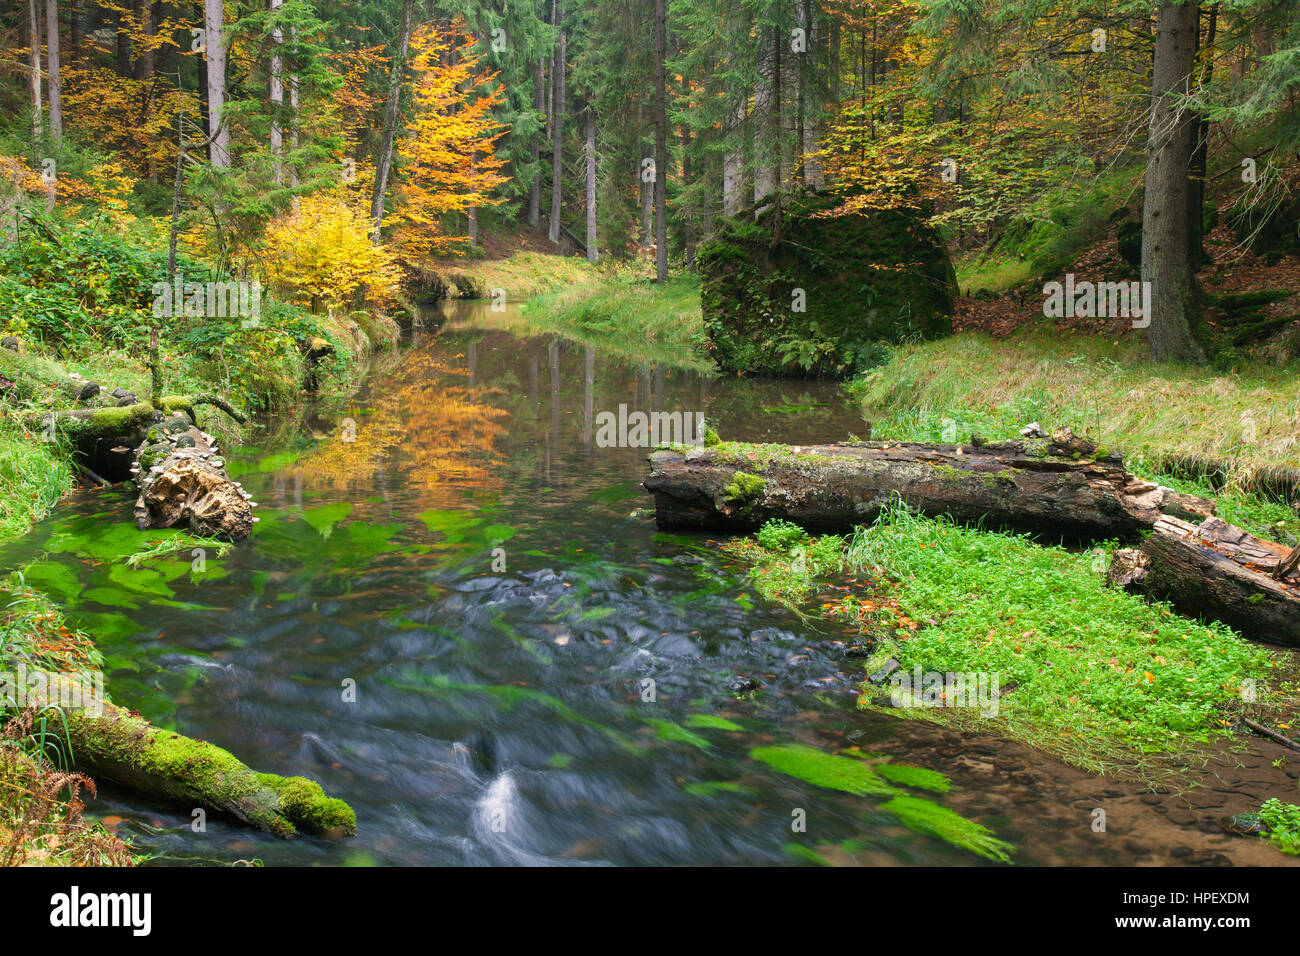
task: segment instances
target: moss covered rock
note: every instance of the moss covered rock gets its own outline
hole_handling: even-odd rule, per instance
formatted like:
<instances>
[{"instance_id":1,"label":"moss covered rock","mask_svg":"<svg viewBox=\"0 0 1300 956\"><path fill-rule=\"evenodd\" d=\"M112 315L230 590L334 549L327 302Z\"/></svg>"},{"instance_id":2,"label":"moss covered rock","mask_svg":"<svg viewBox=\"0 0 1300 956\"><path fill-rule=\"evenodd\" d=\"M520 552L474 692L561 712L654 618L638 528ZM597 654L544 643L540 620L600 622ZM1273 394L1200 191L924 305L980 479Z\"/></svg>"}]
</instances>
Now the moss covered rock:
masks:
<instances>
[{"instance_id":1,"label":"moss covered rock","mask_svg":"<svg viewBox=\"0 0 1300 956\"><path fill-rule=\"evenodd\" d=\"M939 233L928 221L929 210L921 202L888 208L854 208L863 204L841 195L800 193L784 197L780 210L769 208L754 221L722 220L715 235L698 249L703 312L712 357L722 370L742 373L844 377L879 360L882 343L948 335L956 286L954 270Z\"/></svg>"}]
</instances>

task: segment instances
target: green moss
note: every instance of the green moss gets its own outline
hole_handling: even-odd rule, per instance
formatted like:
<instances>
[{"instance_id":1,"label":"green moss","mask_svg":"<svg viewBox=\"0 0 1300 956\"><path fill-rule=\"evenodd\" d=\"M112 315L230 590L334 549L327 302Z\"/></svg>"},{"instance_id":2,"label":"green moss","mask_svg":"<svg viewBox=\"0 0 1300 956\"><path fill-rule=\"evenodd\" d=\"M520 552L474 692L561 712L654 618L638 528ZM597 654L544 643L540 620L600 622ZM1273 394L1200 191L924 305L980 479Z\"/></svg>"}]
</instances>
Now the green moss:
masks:
<instances>
[{"instance_id":1,"label":"green moss","mask_svg":"<svg viewBox=\"0 0 1300 956\"><path fill-rule=\"evenodd\" d=\"M768 765L778 771L821 787L859 794L892 795L900 792L880 778L871 765L860 760L829 754L801 744L755 748L750 751L750 757Z\"/></svg>"},{"instance_id":2,"label":"green moss","mask_svg":"<svg viewBox=\"0 0 1300 956\"><path fill-rule=\"evenodd\" d=\"M935 462L932 466L934 472L952 481L964 481L971 476L971 472L963 471L949 465Z\"/></svg>"},{"instance_id":3,"label":"green moss","mask_svg":"<svg viewBox=\"0 0 1300 956\"><path fill-rule=\"evenodd\" d=\"M751 507L761 495L766 485L765 479L760 476L742 471L736 471L729 482L724 486L723 491L724 500L734 505L745 507Z\"/></svg>"},{"instance_id":4,"label":"green moss","mask_svg":"<svg viewBox=\"0 0 1300 956\"><path fill-rule=\"evenodd\" d=\"M141 790L185 802L203 805L234 814L281 837L295 836L296 824L315 831L341 830L346 833L355 833L355 817L345 803L327 798L318 785L303 778L288 778L256 773L223 748L156 727L147 720L106 702L102 718L81 713L69 715L76 764L128 783Z\"/></svg>"},{"instance_id":5,"label":"green moss","mask_svg":"<svg viewBox=\"0 0 1300 956\"><path fill-rule=\"evenodd\" d=\"M774 241L777 213L771 209L756 220L722 220L713 237L699 246L697 258L702 279L701 305L712 357L723 370L747 373L842 376L880 362L880 344L948 334L956 281L944 242L928 220L929 210L921 203L849 211L845 196L797 193L784 196L780 216L780 241Z\"/></svg>"},{"instance_id":6,"label":"green moss","mask_svg":"<svg viewBox=\"0 0 1300 956\"><path fill-rule=\"evenodd\" d=\"M895 797L881 806L882 810L892 813L912 830L939 838L990 859L1008 863L1015 846L997 838L985 827L967 819L941 805L922 798L903 795Z\"/></svg>"},{"instance_id":7,"label":"green moss","mask_svg":"<svg viewBox=\"0 0 1300 956\"><path fill-rule=\"evenodd\" d=\"M321 833L339 832L353 836L356 832L356 816L351 807L340 799L328 797L318 783L302 776L284 777L272 774L258 774L259 781L280 796L282 812L297 825L311 831Z\"/></svg>"}]
</instances>

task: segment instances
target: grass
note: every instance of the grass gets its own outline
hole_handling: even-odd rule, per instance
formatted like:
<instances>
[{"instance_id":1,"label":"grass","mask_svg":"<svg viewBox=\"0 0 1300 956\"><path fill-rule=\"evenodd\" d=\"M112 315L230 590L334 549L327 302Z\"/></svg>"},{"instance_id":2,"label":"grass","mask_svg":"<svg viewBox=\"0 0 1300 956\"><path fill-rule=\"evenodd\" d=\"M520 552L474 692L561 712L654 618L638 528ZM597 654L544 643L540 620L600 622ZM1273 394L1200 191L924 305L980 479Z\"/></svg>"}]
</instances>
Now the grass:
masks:
<instances>
[{"instance_id":1,"label":"grass","mask_svg":"<svg viewBox=\"0 0 1300 956\"><path fill-rule=\"evenodd\" d=\"M1300 368L1253 365L1229 374L1202 367L1152 363L1143 343L1031 327L1000 341L979 333L962 333L941 341L898 347L885 365L870 370L854 383L874 438L940 441L947 435L966 442L973 431L990 439L1013 437L1027 422L1038 421L1047 429L1065 425L1126 456L1131 471L1159 476L1172 456L1190 456L1226 463L1230 474L1229 491L1256 470L1280 466L1300 469Z\"/></svg>"},{"instance_id":2,"label":"grass","mask_svg":"<svg viewBox=\"0 0 1300 956\"><path fill-rule=\"evenodd\" d=\"M435 268L441 267L450 274L460 273L473 278L489 298L494 289L504 289L508 302L522 302L550 292L577 285L590 285L600 281L603 273L584 259L526 251L519 251L505 259L485 260L441 260L433 264Z\"/></svg>"},{"instance_id":3,"label":"grass","mask_svg":"<svg viewBox=\"0 0 1300 956\"><path fill-rule=\"evenodd\" d=\"M675 276L661 286L625 270L598 273L598 277L583 284L568 285L528 300L524 313L529 322L549 332L556 333L642 363L664 362L677 367L705 370L712 368L704 353L705 340L699 294L699 279L695 276Z\"/></svg>"},{"instance_id":4,"label":"grass","mask_svg":"<svg viewBox=\"0 0 1300 956\"><path fill-rule=\"evenodd\" d=\"M642 364L664 363L703 371L713 368L704 353L705 340L700 302L700 281L697 275L675 275L661 286L648 279L643 266L592 264L583 259L520 250L506 259L442 263L448 275L464 274L490 299L493 289L504 290L507 302L523 302L524 332L559 335Z\"/></svg>"},{"instance_id":5,"label":"grass","mask_svg":"<svg viewBox=\"0 0 1300 956\"><path fill-rule=\"evenodd\" d=\"M10 415L0 416L0 544L27 532L34 522L45 516L71 485L73 469L54 444L39 441L39 436L31 435Z\"/></svg>"},{"instance_id":6,"label":"grass","mask_svg":"<svg viewBox=\"0 0 1300 956\"><path fill-rule=\"evenodd\" d=\"M821 581L840 572L843 568L845 539L834 535L811 537L795 524L780 520L768 521L753 538L743 537L734 538L722 545L723 552L750 565L749 576L756 589L766 599L780 603L796 611L818 590Z\"/></svg>"},{"instance_id":7,"label":"grass","mask_svg":"<svg viewBox=\"0 0 1300 956\"><path fill-rule=\"evenodd\" d=\"M898 507L886 511L873 527L859 529L848 548L848 564L871 572L899 604L889 617L911 622L880 647L876 657L895 656L907 671L919 665L924 672L996 675L1002 695L996 716L982 717L953 708L917 708L906 713L939 721L963 724L1021 741L1095 772L1138 770L1156 753L1185 753L1228 733L1231 717L1242 709L1243 681L1253 680L1260 703L1275 703L1293 688L1286 682L1292 663L1244 640L1222 624L1200 624L1175 615L1166 604L1148 602L1105 584L1105 564L1094 552L1072 553L1059 547L1043 547L1021 537L958 527L948 521L925 519ZM874 613L847 598L837 613L872 627ZM863 705L877 706L868 693Z\"/></svg>"}]
</instances>

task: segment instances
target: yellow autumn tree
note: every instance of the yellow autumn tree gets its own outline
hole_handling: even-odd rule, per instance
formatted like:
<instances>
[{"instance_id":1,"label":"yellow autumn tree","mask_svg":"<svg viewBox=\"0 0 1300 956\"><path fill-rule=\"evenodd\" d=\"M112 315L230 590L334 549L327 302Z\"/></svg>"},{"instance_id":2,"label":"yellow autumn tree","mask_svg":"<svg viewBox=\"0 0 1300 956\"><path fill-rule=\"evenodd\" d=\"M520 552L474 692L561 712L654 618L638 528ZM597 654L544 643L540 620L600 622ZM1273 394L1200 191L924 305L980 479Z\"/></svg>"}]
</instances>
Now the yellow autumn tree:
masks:
<instances>
[{"instance_id":1,"label":"yellow autumn tree","mask_svg":"<svg viewBox=\"0 0 1300 956\"><path fill-rule=\"evenodd\" d=\"M369 220L354 193L341 187L301 197L295 211L289 211L268 224L265 234L265 252L271 279L281 293L309 301L314 310L324 303L332 308L343 304L364 284L370 296L381 300L391 296L396 286L397 272L393 256L387 249L371 241Z\"/></svg>"},{"instance_id":2,"label":"yellow autumn tree","mask_svg":"<svg viewBox=\"0 0 1300 956\"><path fill-rule=\"evenodd\" d=\"M411 37L414 119L409 135L401 141L395 240L405 255L414 258L450 251L469 241L469 237L445 231L450 215L503 201L491 192L509 178L499 172L506 162L495 155L496 143L508 130L494 119L493 110L502 100L502 89L494 83L497 74L481 69L474 38L458 29L422 28Z\"/></svg>"}]
</instances>

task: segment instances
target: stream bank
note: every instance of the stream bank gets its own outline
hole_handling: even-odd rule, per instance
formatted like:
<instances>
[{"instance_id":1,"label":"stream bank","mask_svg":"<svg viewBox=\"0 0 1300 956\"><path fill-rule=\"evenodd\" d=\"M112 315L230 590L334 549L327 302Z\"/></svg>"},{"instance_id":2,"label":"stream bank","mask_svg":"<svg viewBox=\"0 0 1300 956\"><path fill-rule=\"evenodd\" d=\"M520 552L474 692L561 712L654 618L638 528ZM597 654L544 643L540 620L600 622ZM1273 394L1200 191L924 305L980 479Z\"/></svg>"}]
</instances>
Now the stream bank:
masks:
<instances>
[{"instance_id":1,"label":"stream bank","mask_svg":"<svg viewBox=\"0 0 1300 956\"><path fill-rule=\"evenodd\" d=\"M224 415L205 424L235 443L267 427L251 422L226 399L209 393L140 399L119 380L148 394L149 372L123 355L86 355L61 364L38 354L15 337L7 337L0 351L0 391L7 408L0 436L7 464L0 482L0 544L20 536L68 491L75 474L92 486L120 480L134 474L141 489L136 515L124 516L138 525L138 547L115 557L129 561L181 552L219 554L229 546L221 540L245 535L253 520L243 493L226 479L214 438L197 425L201 406L220 408ZM18 714L17 726L34 715L47 732L17 739L37 760L16 753L3 765L17 792L46 793L48 783L74 767L92 772L99 781L116 780L159 796L225 812L286 837L300 827L344 833L355 832L355 815L340 801L327 799L315 782L255 773L222 748L164 731L104 699L90 708L69 707L57 693L31 692L14 673L70 673L75 681L98 671L102 659L85 633L63 623L58 607L34 613L46 600L19 574L0 587L6 605L0 661L4 682L5 721ZM349 317L321 317L323 335L302 340L298 358L257 381L253 391L237 391L238 401L260 407L291 390L318 405L326 388L337 400L356 388L376 351L392 349L398 337L396 322L386 316L354 313ZM75 790L65 817L33 817L22 807L4 807L32 823L9 826L7 835L28 857L54 863L101 858L128 862L128 851L94 828L79 824ZM50 826L75 835L58 852L33 855ZM92 368L105 384L68 368ZM191 369L179 374L185 382L202 379Z\"/></svg>"}]
</instances>

